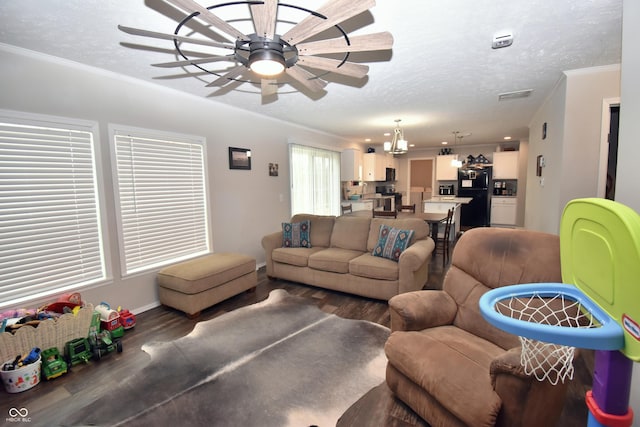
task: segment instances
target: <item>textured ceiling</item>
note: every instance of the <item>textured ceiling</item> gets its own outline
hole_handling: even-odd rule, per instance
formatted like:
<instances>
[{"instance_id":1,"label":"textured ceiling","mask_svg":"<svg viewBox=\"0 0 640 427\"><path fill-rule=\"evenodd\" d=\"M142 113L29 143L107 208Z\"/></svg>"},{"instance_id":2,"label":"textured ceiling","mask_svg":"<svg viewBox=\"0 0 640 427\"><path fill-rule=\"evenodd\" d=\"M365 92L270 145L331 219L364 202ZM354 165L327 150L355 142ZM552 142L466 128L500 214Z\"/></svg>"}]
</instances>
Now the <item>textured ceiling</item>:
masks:
<instances>
[{"instance_id":1,"label":"textured ceiling","mask_svg":"<svg viewBox=\"0 0 640 427\"><path fill-rule=\"evenodd\" d=\"M361 143L368 137L376 145L384 141L383 132L393 129L394 119L401 118L406 139L420 147L437 146L444 140L451 141L453 129L473 133L464 139L465 144L499 143L507 134L515 140L528 138L528 122L566 70L620 63L621 57L622 0L535 0L521 1L491 0L378 0L374 8L344 23L344 28L352 35L389 31L395 37L392 51L353 54L350 61L363 61L371 67L366 79L357 80L327 75L329 83L321 96L303 94L290 85L283 85L275 102L263 103L258 88L250 84L232 85L229 90L217 91L204 86L216 76L187 75L193 68L165 69L149 66L153 63L173 61L177 57L162 50L172 48L172 42L128 35L116 29L118 24L170 33L185 15L160 0L2 0L0 4L0 42L63 58L145 80L220 102L330 133ZM514 33L514 45L501 49L491 49L492 36L503 29ZM531 97L498 102L498 93L533 89ZM288 0L287 3L315 10L326 2L318 0ZM221 3L217 0L197 0L204 6ZM152 50L133 48L130 44L156 47Z\"/></svg>"}]
</instances>

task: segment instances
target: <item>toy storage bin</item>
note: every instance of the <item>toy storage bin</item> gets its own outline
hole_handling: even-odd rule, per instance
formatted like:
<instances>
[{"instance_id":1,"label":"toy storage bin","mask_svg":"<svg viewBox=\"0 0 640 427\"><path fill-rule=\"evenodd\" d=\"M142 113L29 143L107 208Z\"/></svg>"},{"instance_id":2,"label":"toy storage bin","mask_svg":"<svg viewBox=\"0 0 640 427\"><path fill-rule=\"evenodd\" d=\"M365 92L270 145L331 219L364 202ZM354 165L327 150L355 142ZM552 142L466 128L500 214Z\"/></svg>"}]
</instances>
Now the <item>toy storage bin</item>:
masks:
<instances>
[{"instance_id":1,"label":"toy storage bin","mask_svg":"<svg viewBox=\"0 0 640 427\"><path fill-rule=\"evenodd\" d=\"M56 320L49 320L41 322L37 327L26 326L22 327L14 334L7 332L0 333L0 360L14 359L17 355L24 354L34 347L38 347L42 349L57 347L59 352L63 353L66 342L70 341L76 338L84 337L88 336L91 319L94 309L93 304L88 304L75 315L71 313L64 314Z\"/></svg>"},{"instance_id":2,"label":"toy storage bin","mask_svg":"<svg viewBox=\"0 0 640 427\"><path fill-rule=\"evenodd\" d=\"M39 355L37 361L12 371L8 371L0 370L0 375L5 388L8 393L18 393L28 390L36 385L40 382L41 372L41 358ZM7 363L10 363L14 360L8 360Z\"/></svg>"}]
</instances>

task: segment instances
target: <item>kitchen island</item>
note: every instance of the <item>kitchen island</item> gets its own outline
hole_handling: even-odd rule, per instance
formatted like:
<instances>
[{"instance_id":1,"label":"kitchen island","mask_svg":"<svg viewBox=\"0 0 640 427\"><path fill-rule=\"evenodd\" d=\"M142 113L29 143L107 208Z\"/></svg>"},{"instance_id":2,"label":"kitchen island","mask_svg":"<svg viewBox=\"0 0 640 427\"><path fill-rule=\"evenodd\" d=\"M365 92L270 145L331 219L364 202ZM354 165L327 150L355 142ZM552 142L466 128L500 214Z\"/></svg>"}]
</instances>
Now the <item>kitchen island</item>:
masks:
<instances>
[{"instance_id":1,"label":"kitchen island","mask_svg":"<svg viewBox=\"0 0 640 427\"><path fill-rule=\"evenodd\" d=\"M473 198L469 197L443 196L434 196L429 199L423 201L423 207L422 211L426 213L442 213L446 214L449 209L453 209L454 212L451 229L450 240L454 241L460 228L460 206L463 204L469 204Z\"/></svg>"}]
</instances>

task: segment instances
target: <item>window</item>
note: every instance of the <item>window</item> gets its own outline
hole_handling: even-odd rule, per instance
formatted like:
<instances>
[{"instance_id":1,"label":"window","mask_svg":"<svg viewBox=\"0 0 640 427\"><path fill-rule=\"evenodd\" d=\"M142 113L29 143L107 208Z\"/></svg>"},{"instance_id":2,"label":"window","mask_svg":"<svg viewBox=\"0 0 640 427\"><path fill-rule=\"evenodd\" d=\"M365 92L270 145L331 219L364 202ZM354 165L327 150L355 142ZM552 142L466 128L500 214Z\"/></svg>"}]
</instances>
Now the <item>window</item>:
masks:
<instances>
[{"instance_id":1,"label":"window","mask_svg":"<svg viewBox=\"0 0 640 427\"><path fill-rule=\"evenodd\" d=\"M97 127L94 123L62 123L62 119L23 118L8 112L0 112L0 307L17 306L29 300L44 298L56 293L62 293L105 280L106 275L98 200L94 138Z\"/></svg>"},{"instance_id":2,"label":"window","mask_svg":"<svg viewBox=\"0 0 640 427\"><path fill-rule=\"evenodd\" d=\"M207 212L204 141L187 137L154 133L137 129L112 128L114 154L116 199L122 266L124 274L130 274L164 265L210 252Z\"/></svg>"},{"instance_id":3,"label":"window","mask_svg":"<svg viewBox=\"0 0 640 427\"><path fill-rule=\"evenodd\" d=\"M333 151L294 144L290 144L291 185L292 203L292 214L303 213L308 213L320 215L340 215L340 153Z\"/></svg>"}]
</instances>

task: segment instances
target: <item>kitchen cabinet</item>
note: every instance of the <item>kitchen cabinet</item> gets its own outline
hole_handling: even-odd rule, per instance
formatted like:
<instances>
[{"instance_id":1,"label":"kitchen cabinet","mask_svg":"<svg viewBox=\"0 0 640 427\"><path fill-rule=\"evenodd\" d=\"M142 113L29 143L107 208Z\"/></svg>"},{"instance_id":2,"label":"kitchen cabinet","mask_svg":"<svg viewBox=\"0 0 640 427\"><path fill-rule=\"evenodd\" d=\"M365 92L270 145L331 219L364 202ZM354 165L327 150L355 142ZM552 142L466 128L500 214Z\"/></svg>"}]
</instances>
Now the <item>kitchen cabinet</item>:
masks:
<instances>
[{"instance_id":1,"label":"kitchen cabinet","mask_svg":"<svg viewBox=\"0 0 640 427\"><path fill-rule=\"evenodd\" d=\"M491 203L491 225L494 226L494 225L498 226L502 225L507 226L515 226L516 224L517 201L515 197L499 197L493 196Z\"/></svg>"},{"instance_id":2,"label":"kitchen cabinet","mask_svg":"<svg viewBox=\"0 0 640 427\"><path fill-rule=\"evenodd\" d=\"M436 181L457 181L458 177L458 168L452 165L452 161L458 159L458 154L453 154L451 155L442 155L436 156Z\"/></svg>"},{"instance_id":3,"label":"kitchen cabinet","mask_svg":"<svg viewBox=\"0 0 640 427\"><path fill-rule=\"evenodd\" d=\"M386 157L384 154L372 153L365 153L363 156L363 181L386 181Z\"/></svg>"},{"instance_id":4,"label":"kitchen cabinet","mask_svg":"<svg viewBox=\"0 0 640 427\"><path fill-rule=\"evenodd\" d=\"M363 169L362 160L362 151L355 149L346 149L341 154L341 181L361 181Z\"/></svg>"},{"instance_id":5,"label":"kitchen cabinet","mask_svg":"<svg viewBox=\"0 0 640 427\"><path fill-rule=\"evenodd\" d=\"M493 179L518 179L518 163L519 151L502 151L502 152L493 152Z\"/></svg>"},{"instance_id":6,"label":"kitchen cabinet","mask_svg":"<svg viewBox=\"0 0 640 427\"><path fill-rule=\"evenodd\" d=\"M359 199L361 200L354 201L350 201L350 202L352 206L352 210L353 212L358 211L372 211L374 207L374 200L372 199Z\"/></svg>"}]
</instances>

